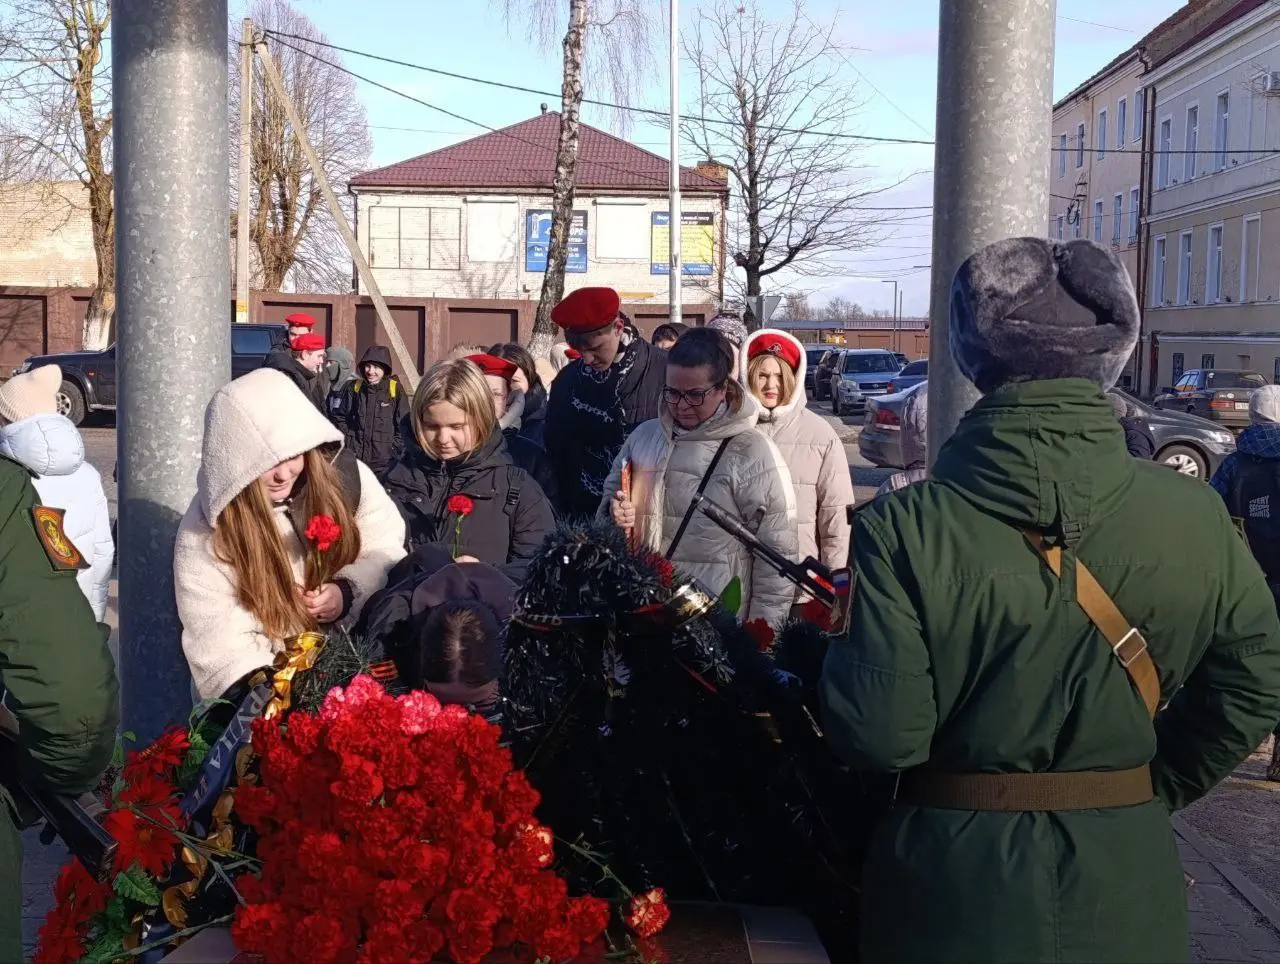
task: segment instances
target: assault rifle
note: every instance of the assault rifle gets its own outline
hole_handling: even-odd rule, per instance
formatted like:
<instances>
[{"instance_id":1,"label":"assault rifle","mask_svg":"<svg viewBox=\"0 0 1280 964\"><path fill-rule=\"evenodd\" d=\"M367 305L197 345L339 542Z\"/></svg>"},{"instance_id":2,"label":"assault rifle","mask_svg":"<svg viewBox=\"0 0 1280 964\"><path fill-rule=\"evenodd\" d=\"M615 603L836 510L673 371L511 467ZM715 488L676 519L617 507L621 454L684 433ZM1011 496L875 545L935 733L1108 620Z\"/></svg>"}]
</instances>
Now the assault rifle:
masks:
<instances>
[{"instance_id":1,"label":"assault rifle","mask_svg":"<svg viewBox=\"0 0 1280 964\"><path fill-rule=\"evenodd\" d=\"M0 784L12 799L19 813L38 813L46 825L41 837L42 843L50 843L54 835L61 838L69 851L95 879L104 880L110 871L118 843L97 821L97 815L103 812L104 806L91 794L76 796L59 793L41 785L39 779L24 771L19 762L22 752L15 730L6 725L8 714L0 710Z\"/></svg>"},{"instance_id":2,"label":"assault rifle","mask_svg":"<svg viewBox=\"0 0 1280 964\"><path fill-rule=\"evenodd\" d=\"M718 526L745 546L756 558L811 595L830 610L828 631L839 634L847 631L850 612L852 577L849 569L832 570L811 556L800 563L794 562L763 542L722 506L702 494L696 494L693 501L694 506Z\"/></svg>"}]
</instances>

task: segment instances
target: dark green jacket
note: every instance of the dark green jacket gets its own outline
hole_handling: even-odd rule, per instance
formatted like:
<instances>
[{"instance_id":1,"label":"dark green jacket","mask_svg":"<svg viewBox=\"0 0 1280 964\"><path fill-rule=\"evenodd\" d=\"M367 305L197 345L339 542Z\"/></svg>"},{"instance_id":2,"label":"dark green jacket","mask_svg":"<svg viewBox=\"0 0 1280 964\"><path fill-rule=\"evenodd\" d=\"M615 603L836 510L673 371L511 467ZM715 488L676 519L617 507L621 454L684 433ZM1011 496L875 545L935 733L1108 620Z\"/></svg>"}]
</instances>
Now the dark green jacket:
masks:
<instances>
[{"instance_id":1,"label":"dark green jacket","mask_svg":"<svg viewBox=\"0 0 1280 964\"><path fill-rule=\"evenodd\" d=\"M1187 959L1186 896L1169 815L1209 791L1252 751L1280 718L1280 621L1262 575L1212 489L1166 468L1131 459L1109 403L1089 381L1063 380L1022 384L987 396L966 417L940 454L932 479L881 498L859 513L852 535L857 579L851 634L830 648L822 682L826 730L838 753L856 769L891 772L925 764L951 772L1115 771L1151 762L1158 800L1128 808L1054 813L980 813L897 805L877 828L864 869L864 960L921 962L1176 961ZM1079 525L1078 554L1148 642L1168 705L1152 724L1128 676L1074 601L1074 580L1058 582L1014 526L1050 531ZM1075 569L1067 551L1063 571Z\"/></svg>"},{"instance_id":2,"label":"dark green jacket","mask_svg":"<svg viewBox=\"0 0 1280 964\"><path fill-rule=\"evenodd\" d=\"M114 664L107 646L108 628L97 623L72 571L55 571L36 534L31 508L38 503L26 469L0 456L0 687L7 691L6 705L19 721L23 756L19 763L56 790L75 794L91 789L111 758L118 718L118 688ZM6 792L0 788L0 961L21 961L21 849L15 813Z\"/></svg>"}]
</instances>

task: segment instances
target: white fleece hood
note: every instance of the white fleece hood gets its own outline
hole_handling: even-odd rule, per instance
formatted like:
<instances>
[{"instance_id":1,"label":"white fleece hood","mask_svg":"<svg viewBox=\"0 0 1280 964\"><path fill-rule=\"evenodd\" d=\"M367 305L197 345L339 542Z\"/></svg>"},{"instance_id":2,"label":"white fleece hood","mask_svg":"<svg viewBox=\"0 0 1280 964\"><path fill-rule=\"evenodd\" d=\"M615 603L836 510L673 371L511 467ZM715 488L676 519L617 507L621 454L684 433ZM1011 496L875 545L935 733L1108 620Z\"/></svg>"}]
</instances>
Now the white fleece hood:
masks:
<instances>
[{"instance_id":1,"label":"white fleece hood","mask_svg":"<svg viewBox=\"0 0 1280 964\"><path fill-rule=\"evenodd\" d=\"M65 476L73 474L84 464L85 454L83 438L72 422L64 416L55 414L40 414L0 427L0 453L21 463L38 476Z\"/></svg>"},{"instance_id":2,"label":"white fleece hood","mask_svg":"<svg viewBox=\"0 0 1280 964\"><path fill-rule=\"evenodd\" d=\"M756 340L765 336L776 336L792 343L799 353L799 364L796 370L796 386L791 396L772 410L766 410L761 406L760 422L778 421L783 419L797 408L804 408L807 402L804 388L807 371L807 353L803 344L789 333L778 329L767 328L751 333L739 351L739 379L750 394L750 382L748 374L750 348Z\"/></svg>"},{"instance_id":3,"label":"white fleece hood","mask_svg":"<svg viewBox=\"0 0 1280 964\"><path fill-rule=\"evenodd\" d=\"M198 474L198 499L206 520L211 526L233 498L273 466L325 444L341 445L343 436L283 372L263 368L240 377L219 390L208 405L205 416L202 462Z\"/></svg>"}]
</instances>

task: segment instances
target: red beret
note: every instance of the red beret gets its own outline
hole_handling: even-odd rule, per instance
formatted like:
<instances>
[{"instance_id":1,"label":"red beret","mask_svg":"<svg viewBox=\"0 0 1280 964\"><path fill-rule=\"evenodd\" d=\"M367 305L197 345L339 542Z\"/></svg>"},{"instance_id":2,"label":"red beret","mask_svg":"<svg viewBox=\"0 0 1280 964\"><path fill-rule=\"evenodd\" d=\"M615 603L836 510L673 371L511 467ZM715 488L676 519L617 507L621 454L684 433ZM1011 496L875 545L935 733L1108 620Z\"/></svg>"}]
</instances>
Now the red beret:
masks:
<instances>
[{"instance_id":1,"label":"red beret","mask_svg":"<svg viewBox=\"0 0 1280 964\"><path fill-rule=\"evenodd\" d=\"M464 356L479 367L484 374L500 377L509 380L517 370L517 365L505 359L485 353Z\"/></svg>"},{"instance_id":2,"label":"red beret","mask_svg":"<svg viewBox=\"0 0 1280 964\"><path fill-rule=\"evenodd\" d=\"M607 287L585 287L573 291L551 310L552 321L566 331L595 331L608 325L616 319L621 307L620 297L616 291Z\"/></svg>"},{"instance_id":3,"label":"red beret","mask_svg":"<svg viewBox=\"0 0 1280 964\"><path fill-rule=\"evenodd\" d=\"M764 334L753 339L748 350L748 360L763 354L772 354L790 366L793 371L798 369L801 359L800 350L792 340L778 334Z\"/></svg>"},{"instance_id":4,"label":"red beret","mask_svg":"<svg viewBox=\"0 0 1280 964\"><path fill-rule=\"evenodd\" d=\"M294 352L302 352L322 350L326 350L325 338L321 334L310 333L309 334L299 335L293 338L291 342L291 347Z\"/></svg>"},{"instance_id":5,"label":"red beret","mask_svg":"<svg viewBox=\"0 0 1280 964\"><path fill-rule=\"evenodd\" d=\"M285 319L286 326L294 327L313 328L317 323L316 318L307 313L299 312L287 315Z\"/></svg>"},{"instance_id":6,"label":"red beret","mask_svg":"<svg viewBox=\"0 0 1280 964\"><path fill-rule=\"evenodd\" d=\"M572 348L567 348L564 353L567 359L572 360L576 360L581 358L581 352Z\"/></svg>"}]
</instances>

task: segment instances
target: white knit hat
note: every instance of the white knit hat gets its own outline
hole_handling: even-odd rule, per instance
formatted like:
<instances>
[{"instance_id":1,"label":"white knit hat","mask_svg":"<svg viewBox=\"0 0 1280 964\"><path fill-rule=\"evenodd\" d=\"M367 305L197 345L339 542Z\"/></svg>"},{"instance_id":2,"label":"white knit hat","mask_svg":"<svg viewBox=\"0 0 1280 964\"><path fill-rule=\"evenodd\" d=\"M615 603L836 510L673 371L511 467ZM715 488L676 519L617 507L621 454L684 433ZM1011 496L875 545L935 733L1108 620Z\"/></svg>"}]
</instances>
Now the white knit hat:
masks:
<instances>
[{"instance_id":1,"label":"white knit hat","mask_svg":"<svg viewBox=\"0 0 1280 964\"><path fill-rule=\"evenodd\" d=\"M63 380L60 367L52 364L38 367L9 379L0 386L0 419L12 423L36 415L57 413L57 392Z\"/></svg>"},{"instance_id":2,"label":"white knit hat","mask_svg":"<svg viewBox=\"0 0 1280 964\"><path fill-rule=\"evenodd\" d=\"M1253 394L1250 400L1250 419L1253 424L1266 424L1280 422L1280 386L1274 385L1266 385L1257 389Z\"/></svg>"}]
</instances>

